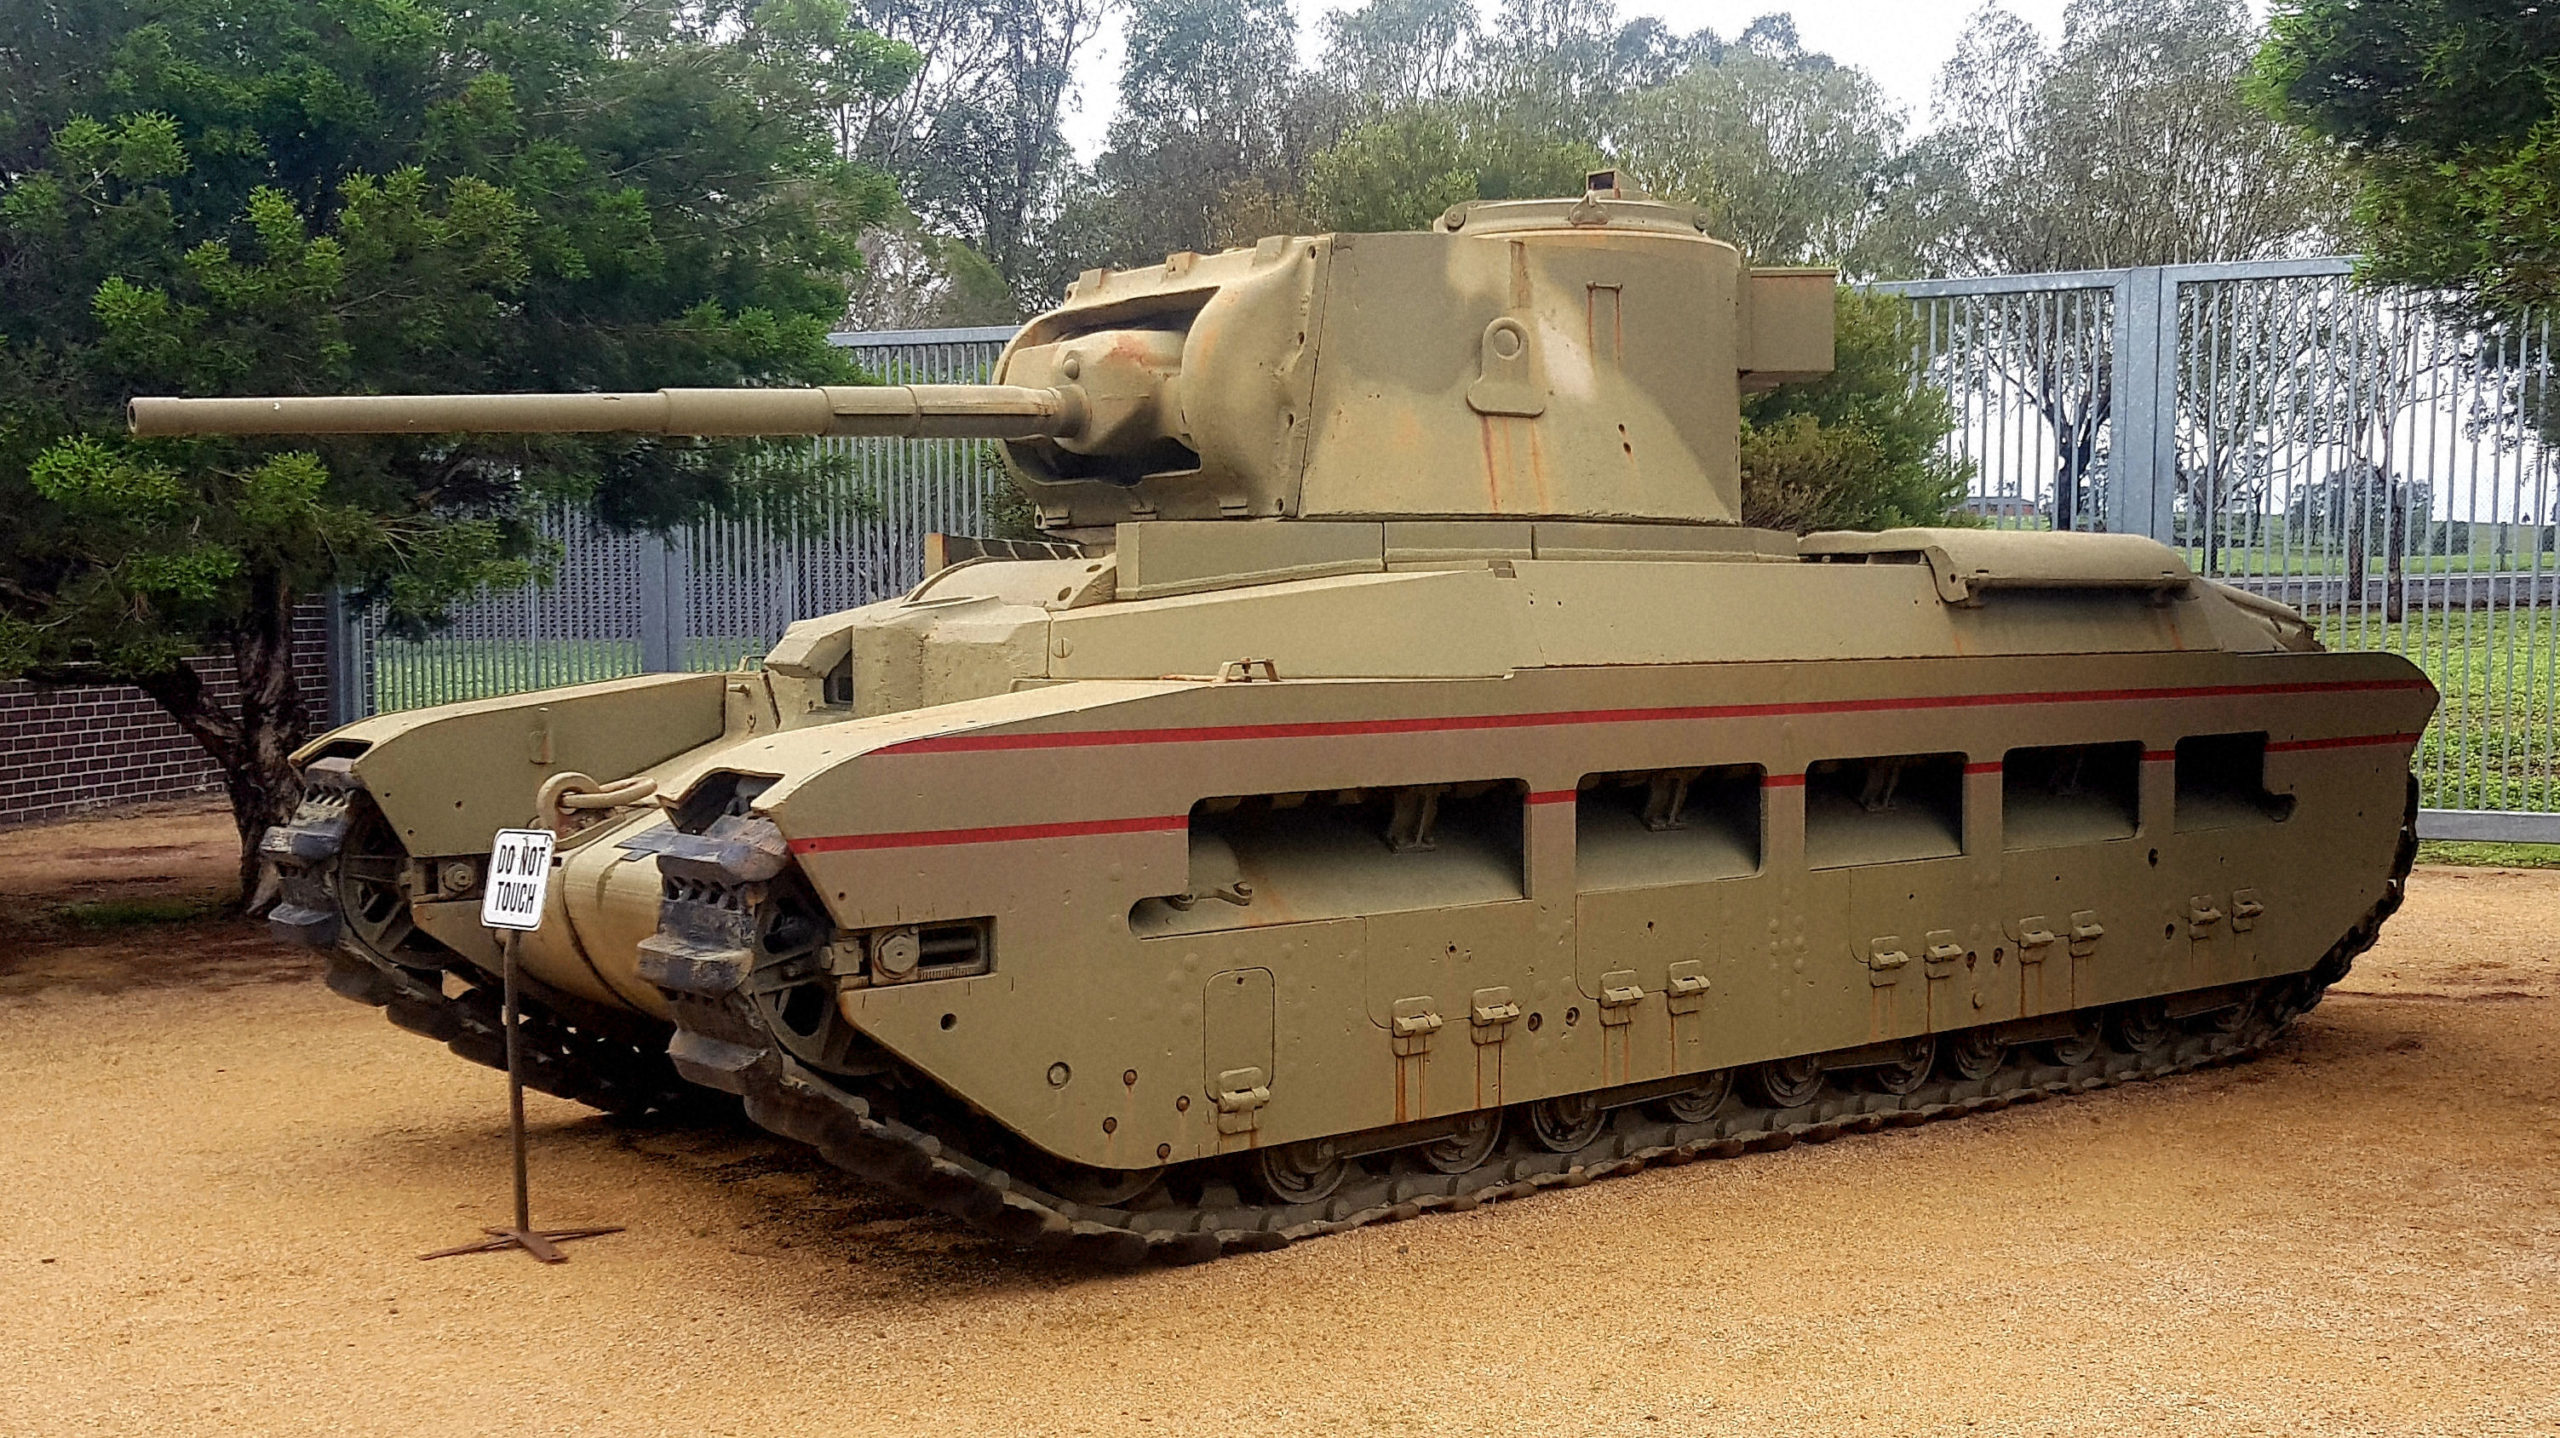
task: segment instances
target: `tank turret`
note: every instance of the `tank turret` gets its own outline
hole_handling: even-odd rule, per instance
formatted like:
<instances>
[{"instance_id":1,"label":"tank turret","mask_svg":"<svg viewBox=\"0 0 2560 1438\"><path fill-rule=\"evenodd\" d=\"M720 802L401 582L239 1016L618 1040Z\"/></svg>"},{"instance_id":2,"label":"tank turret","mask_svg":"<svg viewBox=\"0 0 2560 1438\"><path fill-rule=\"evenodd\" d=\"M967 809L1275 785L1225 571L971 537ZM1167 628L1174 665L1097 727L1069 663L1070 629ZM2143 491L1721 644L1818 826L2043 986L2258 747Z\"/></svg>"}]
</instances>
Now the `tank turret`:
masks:
<instances>
[{"instance_id":1,"label":"tank turret","mask_svg":"<svg viewBox=\"0 0 2560 1438\"><path fill-rule=\"evenodd\" d=\"M1147 519L1573 519L1738 523L1737 399L1742 390L1828 371L1832 358L1832 270L1749 268L1734 246L1708 237L1696 210L1644 198L1602 171L1579 199L1466 203L1424 232L1274 238L1214 255L1180 253L1142 269L1085 271L1060 306L1029 322L999 358L993 384L603 394L136 400L131 411L136 433L630 432L711 436L838 435L1005 440L1009 468L1049 529L1090 529Z\"/></svg>"}]
</instances>

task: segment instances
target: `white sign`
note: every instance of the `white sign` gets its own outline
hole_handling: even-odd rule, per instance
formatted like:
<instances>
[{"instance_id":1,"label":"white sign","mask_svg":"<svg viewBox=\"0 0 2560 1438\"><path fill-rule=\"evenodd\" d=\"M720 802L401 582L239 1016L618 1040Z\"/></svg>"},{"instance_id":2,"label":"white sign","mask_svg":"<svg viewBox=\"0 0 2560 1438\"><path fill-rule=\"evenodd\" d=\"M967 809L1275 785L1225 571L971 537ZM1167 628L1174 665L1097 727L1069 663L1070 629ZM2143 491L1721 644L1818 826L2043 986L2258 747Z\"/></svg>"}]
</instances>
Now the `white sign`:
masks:
<instances>
[{"instance_id":1,"label":"white sign","mask_svg":"<svg viewBox=\"0 0 2560 1438\"><path fill-rule=\"evenodd\" d=\"M484 927L531 931L540 928L551 869L554 833L540 829L506 829L497 832L491 853L481 915Z\"/></svg>"}]
</instances>

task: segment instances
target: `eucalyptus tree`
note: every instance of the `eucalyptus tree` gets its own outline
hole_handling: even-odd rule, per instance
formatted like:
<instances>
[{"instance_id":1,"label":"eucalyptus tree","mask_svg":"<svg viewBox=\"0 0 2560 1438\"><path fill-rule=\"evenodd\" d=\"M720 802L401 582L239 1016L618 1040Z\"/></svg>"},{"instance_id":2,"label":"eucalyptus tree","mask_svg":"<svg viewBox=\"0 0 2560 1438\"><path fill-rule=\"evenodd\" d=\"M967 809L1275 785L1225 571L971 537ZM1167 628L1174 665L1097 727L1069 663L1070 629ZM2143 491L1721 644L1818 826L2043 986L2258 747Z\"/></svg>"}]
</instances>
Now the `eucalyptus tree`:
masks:
<instances>
[{"instance_id":1,"label":"eucalyptus tree","mask_svg":"<svg viewBox=\"0 0 2560 1438\"><path fill-rule=\"evenodd\" d=\"M1284 171L1291 155L1293 105L1300 89L1295 48L1295 22L1286 0L1134 0L1130 12L1118 105L1095 175L1111 200L1111 253L1097 258L1134 262L1213 245L1222 197Z\"/></svg>"},{"instance_id":2,"label":"eucalyptus tree","mask_svg":"<svg viewBox=\"0 0 2560 1438\"><path fill-rule=\"evenodd\" d=\"M2256 71L2256 94L2272 111L2339 155L2360 187L2361 239L2370 249L2372 274L2382 278L2461 290L2494 313L2560 299L2560 97L2560 14L2547 5L2482 3L2478 0L2417 0L2386 6L2342 0L2280 0Z\"/></svg>"},{"instance_id":3,"label":"eucalyptus tree","mask_svg":"<svg viewBox=\"0 0 2560 1438\"><path fill-rule=\"evenodd\" d=\"M1074 164L1061 127L1080 61L1099 32L1108 0L860 0L862 23L922 57L909 84L867 93L855 92L828 114L845 152L894 175L921 227L908 236L876 236L870 243L904 251L944 253L952 240L969 247L970 255L950 254L953 271L931 271L931 282L944 289L973 290L971 255L982 260L1019 291L1019 303L1037 303L1043 225L1055 215Z\"/></svg>"},{"instance_id":4,"label":"eucalyptus tree","mask_svg":"<svg viewBox=\"0 0 2560 1438\"><path fill-rule=\"evenodd\" d=\"M2258 109L2243 90L2262 36L2243 0L2075 0L2065 10L2059 44L2049 47L2029 24L1994 4L1977 11L1936 84L1933 131L1912 149L1911 167L1938 184L1929 226L1912 226L1923 270L1933 273L2020 273L2302 255L2334 248L2347 223L2348 201L2334 161ZM2078 341L2049 315L2023 311L1994 315L1978 336L2054 436L2057 523L2104 522L2094 509L2111 407L2112 362L2063 352Z\"/></svg>"},{"instance_id":5,"label":"eucalyptus tree","mask_svg":"<svg viewBox=\"0 0 2560 1438\"><path fill-rule=\"evenodd\" d=\"M1331 12L1319 23L1324 44L1318 80L1339 89L1363 116L1449 102L1469 92L1478 81L1479 51L1487 36L1472 0L1367 0L1364 4Z\"/></svg>"},{"instance_id":6,"label":"eucalyptus tree","mask_svg":"<svg viewBox=\"0 0 2560 1438\"><path fill-rule=\"evenodd\" d=\"M1626 98L1613 128L1618 158L1657 193L1698 205L1709 215L1711 229L1762 261L1839 263L1856 276L1905 272L1911 263L1888 222L1905 130L1902 116L1870 75L1795 46L1792 35L1759 32L1721 48L1717 59L1690 64L1670 81Z\"/></svg>"}]
</instances>

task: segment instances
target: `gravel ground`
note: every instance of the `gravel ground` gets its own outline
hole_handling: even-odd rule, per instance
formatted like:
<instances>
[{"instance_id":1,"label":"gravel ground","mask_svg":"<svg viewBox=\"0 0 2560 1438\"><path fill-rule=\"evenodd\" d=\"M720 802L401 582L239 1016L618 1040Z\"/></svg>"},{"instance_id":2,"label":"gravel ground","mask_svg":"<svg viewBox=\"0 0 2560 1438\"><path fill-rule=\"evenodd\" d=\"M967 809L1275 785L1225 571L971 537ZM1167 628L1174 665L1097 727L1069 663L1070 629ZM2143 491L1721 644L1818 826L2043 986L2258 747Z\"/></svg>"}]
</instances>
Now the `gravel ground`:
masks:
<instances>
[{"instance_id":1,"label":"gravel ground","mask_svg":"<svg viewBox=\"0 0 2560 1438\"><path fill-rule=\"evenodd\" d=\"M568 1104L534 1096L536 1220L629 1224L550 1269L516 1255L416 1261L506 1213L503 1082L321 990L314 966L223 920L96 929L48 917L66 897L211 892L225 879L227 825L197 810L0 834L0 1280L10 1358L0 1364L0 1433L1192 1434L1483 1433L2559 1433L2560 873L2424 869L2379 949L2268 1057L2239 1067L1957 1122L1646 1174L1183 1270L1101 1275L1020 1258L744 1131L623 1128ZM103 875L80 857L149 845L152 859Z\"/></svg>"}]
</instances>

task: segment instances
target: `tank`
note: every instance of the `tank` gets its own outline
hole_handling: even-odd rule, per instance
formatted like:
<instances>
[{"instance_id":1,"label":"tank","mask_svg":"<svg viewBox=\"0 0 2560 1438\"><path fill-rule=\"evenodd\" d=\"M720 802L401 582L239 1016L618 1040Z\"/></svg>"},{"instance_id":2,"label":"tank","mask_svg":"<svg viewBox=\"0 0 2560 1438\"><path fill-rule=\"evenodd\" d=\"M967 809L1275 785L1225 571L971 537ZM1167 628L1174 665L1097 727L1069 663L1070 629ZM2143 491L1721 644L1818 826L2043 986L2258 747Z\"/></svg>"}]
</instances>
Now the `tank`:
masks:
<instances>
[{"instance_id":1,"label":"tank","mask_svg":"<svg viewBox=\"0 0 2560 1438\"><path fill-rule=\"evenodd\" d=\"M627 430L697 435L971 436L998 441L1043 530L1039 541L946 538L903 598L795 623L756 669L647 676L372 717L299 752L307 799L263 845L284 880L275 930L328 951L332 986L482 1062L501 1063L493 943L475 917L493 829L546 823L564 835L547 925L525 941L536 1086L609 1109L648 1112L714 1090L828 1159L1012 1240L1124 1261L1198 1259L1633 1170L1947 1117L2245 1058L2320 999L2398 905L2415 846L2411 754L2436 694L2400 657L2324 652L2292 610L2193 574L2178 552L2138 536L1947 528L1795 536L1739 526L1740 394L1829 369L1834 276L1749 266L1696 215L1600 175L1582 197L1459 205L1425 232L1300 236L1082 277L1003 351L992 384L604 395L135 401L143 434Z\"/></svg>"}]
</instances>

